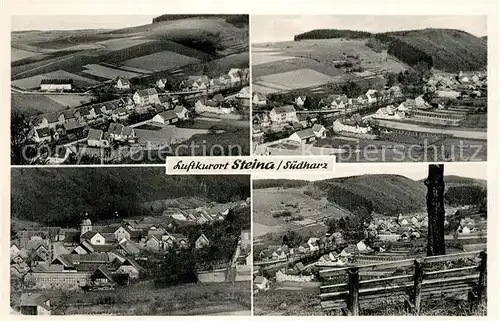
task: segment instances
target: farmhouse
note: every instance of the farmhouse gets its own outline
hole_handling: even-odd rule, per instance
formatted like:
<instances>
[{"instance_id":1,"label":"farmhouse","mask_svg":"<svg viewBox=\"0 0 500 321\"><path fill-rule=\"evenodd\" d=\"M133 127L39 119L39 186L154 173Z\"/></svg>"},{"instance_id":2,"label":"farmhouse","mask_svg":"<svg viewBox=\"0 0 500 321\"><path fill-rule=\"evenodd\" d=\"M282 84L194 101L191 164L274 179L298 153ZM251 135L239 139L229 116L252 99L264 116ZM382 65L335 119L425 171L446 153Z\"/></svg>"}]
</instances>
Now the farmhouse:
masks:
<instances>
[{"instance_id":1,"label":"farmhouse","mask_svg":"<svg viewBox=\"0 0 500 321\"><path fill-rule=\"evenodd\" d=\"M159 100L158 93L155 88L147 88L149 89L139 90L133 94L133 100L136 104L141 105L147 105L160 104Z\"/></svg>"},{"instance_id":2,"label":"farmhouse","mask_svg":"<svg viewBox=\"0 0 500 321\"><path fill-rule=\"evenodd\" d=\"M258 290L262 290L264 291L268 289L269 289L269 280L263 276L256 276L253 283L255 288L256 287Z\"/></svg>"},{"instance_id":3,"label":"farmhouse","mask_svg":"<svg viewBox=\"0 0 500 321\"><path fill-rule=\"evenodd\" d=\"M64 131L67 134L76 134L80 133L83 129L84 127L81 123L74 121L70 121L72 122L68 122L63 125Z\"/></svg>"},{"instance_id":4,"label":"farmhouse","mask_svg":"<svg viewBox=\"0 0 500 321\"><path fill-rule=\"evenodd\" d=\"M174 108L175 115L176 114L178 119L180 120L184 120L189 118L189 113L187 109L183 106L182 106L179 105Z\"/></svg>"},{"instance_id":5,"label":"farmhouse","mask_svg":"<svg viewBox=\"0 0 500 321\"><path fill-rule=\"evenodd\" d=\"M195 247L196 249L200 249L206 247L210 244L210 242L207 237L203 234L201 234L195 242Z\"/></svg>"},{"instance_id":6,"label":"farmhouse","mask_svg":"<svg viewBox=\"0 0 500 321\"><path fill-rule=\"evenodd\" d=\"M71 79L42 79L40 83L40 89L44 91L56 91L67 90L71 90L73 85L73 80Z\"/></svg>"},{"instance_id":7,"label":"farmhouse","mask_svg":"<svg viewBox=\"0 0 500 321\"><path fill-rule=\"evenodd\" d=\"M51 315L50 299L43 294L39 293L22 293L20 303L20 310L21 314L26 315Z\"/></svg>"},{"instance_id":8,"label":"farmhouse","mask_svg":"<svg viewBox=\"0 0 500 321\"><path fill-rule=\"evenodd\" d=\"M288 138L291 140L296 141L300 143L306 143L314 141L316 138L316 136L312 128L308 128L300 131L298 131L293 134Z\"/></svg>"},{"instance_id":9,"label":"farmhouse","mask_svg":"<svg viewBox=\"0 0 500 321\"><path fill-rule=\"evenodd\" d=\"M306 96L297 96L299 97L295 98L295 103L298 107L302 107L304 104L307 98Z\"/></svg>"},{"instance_id":10,"label":"farmhouse","mask_svg":"<svg viewBox=\"0 0 500 321\"><path fill-rule=\"evenodd\" d=\"M315 136L318 138L324 138L326 135L326 128L323 126L319 124L314 124L312 128L313 131Z\"/></svg>"},{"instance_id":11,"label":"farmhouse","mask_svg":"<svg viewBox=\"0 0 500 321\"><path fill-rule=\"evenodd\" d=\"M267 104L267 100L265 96L265 95L262 94L258 92L254 92L252 100L252 104L256 106L264 106Z\"/></svg>"},{"instance_id":12,"label":"farmhouse","mask_svg":"<svg viewBox=\"0 0 500 321\"><path fill-rule=\"evenodd\" d=\"M177 122L178 121L178 117L175 111L173 110L167 110L154 116L152 120L155 122L157 122L163 124L172 124Z\"/></svg>"},{"instance_id":13,"label":"farmhouse","mask_svg":"<svg viewBox=\"0 0 500 321\"><path fill-rule=\"evenodd\" d=\"M167 83L167 79L165 78L161 78L156 81L156 86L159 88L164 89Z\"/></svg>"},{"instance_id":14,"label":"farmhouse","mask_svg":"<svg viewBox=\"0 0 500 321\"><path fill-rule=\"evenodd\" d=\"M34 129L33 140L38 143L49 142L53 139L52 138L51 130L47 127L44 128ZM57 133L53 134L56 135Z\"/></svg>"},{"instance_id":15,"label":"farmhouse","mask_svg":"<svg viewBox=\"0 0 500 321\"><path fill-rule=\"evenodd\" d=\"M298 122L296 111L294 107L290 105L280 107L276 107L271 110L269 114L270 120L274 123L278 124L282 124L292 122L290 123Z\"/></svg>"},{"instance_id":16,"label":"farmhouse","mask_svg":"<svg viewBox=\"0 0 500 321\"><path fill-rule=\"evenodd\" d=\"M108 147L109 145L109 141L107 133L105 134L102 130L94 129L91 128L89 131L87 140L87 144L88 146L97 147Z\"/></svg>"},{"instance_id":17,"label":"farmhouse","mask_svg":"<svg viewBox=\"0 0 500 321\"><path fill-rule=\"evenodd\" d=\"M202 100L198 100L195 104L195 111L198 113L205 113L203 112L218 114L229 114L234 111L234 108L221 107L219 103L213 100L208 100L204 99Z\"/></svg>"},{"instance_id":18,"label":"farmhouse","mask_svg":"<svg viewBox=\"0 0 500 321\"><path fill-rule=\"evenodd\" d=\"M135 137L135 132L133 128L116 123L110 123L108 130L109 137L114 140L121 141L123 141L136 138Z\"/></svg>"},{"instance_id":19,"label":"farmhouse","mask_svg":"<svg viewBox=\"0 0 500 321\"><path fill-rule=\"evenodd\" d=\"M231 68L229 72L228 71L228 75L230 78L230 82L234 84L235 83L237 83L241 81L241 69L235 68Z\"/></svg>"},{"instance_id":20,"label":"farmhouse","mask_svg":"<svg viewBox=\"0 0 500 321\"><path fill-rule=\"evenodd\" d=\"M130 89L130 82L129 80L122 77L118 77L115 82L114 87L117 89L123 90L126 89Z\"/></svg>"}]
</instances>

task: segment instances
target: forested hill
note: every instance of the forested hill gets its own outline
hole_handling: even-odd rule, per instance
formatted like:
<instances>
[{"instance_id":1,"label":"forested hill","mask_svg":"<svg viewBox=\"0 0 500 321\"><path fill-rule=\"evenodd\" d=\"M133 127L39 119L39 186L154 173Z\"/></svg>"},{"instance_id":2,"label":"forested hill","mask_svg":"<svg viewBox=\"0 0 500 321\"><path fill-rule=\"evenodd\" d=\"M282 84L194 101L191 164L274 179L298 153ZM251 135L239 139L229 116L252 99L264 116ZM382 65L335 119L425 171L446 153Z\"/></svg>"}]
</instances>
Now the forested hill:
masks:
<instances>
[{"instance_id":1,"label":"forested hill","mask_svg":"<svg viewBox=\"0 0 500 321\"><path fill-rule=\"evenodd\" d=\"M381 214L394 215L401 213L415 212L426 206L426 188L424 184L400 175L378 174L369 174L365 175L322 180L315 183L322 189L326 190L328 199L356 213L361 210L374 211Z\"/></svg>"},{"instance_id":2,"label":"forested hill","mask_svg":"<svg viewBox=\"0 0 500 321\"><path fill-rule=\"evenodd\" d=\"M401 175L385 174L368 174L364 175L327 179L311 182L300 180L263 180L253 181L254 189L275 187L290 188L301 188L312 183L326 194L328 200L345 208L354 213L369 213L373 211L391 216L425 210L427 188L422 180L416 181ZM485 181L457 176L445 176L447 187L445 194L445 204L454 206L469 205L482 205L486 196Z\"/></svg>"},{"instance_id":3,"label":"forested hill","mask_svg":"<svg viewBox=\"0 0 500 321\"><path fill-rule=\"evenodd\" d=\"M442 29L426 28L428 29L390 32L373 34L368 32L349 30L325 29L314 30L294 36L296 41L307 39L322 39L341 38L348 39L373 38L382 43L383 47L387 49L389 54L412 66L420 61L424 61L428 63L430 67L449 72L481 70L487 67L487 46L486 39L477 37L464 31L452 29Z\"/></svg>"},{"instance_id":4,"label":"forested hill","mask_svg":"<svg viewBox=\"0 0 500 321\"><path fill-rule=\"evenodd\" d=\"M72 226L81 219L82 213L87 212L94 219L111 219L116 210L121 217L141 215L143 209L141 203L148 201L188 196L197 196L210 201L223 202L243 200L250 196L250 184L248 176L166 176L164 168L131 167L126 169L118 168L18 168L11 170L11 216L15 218L42 223L47 225Z\"/></svg>"}]
</instances>

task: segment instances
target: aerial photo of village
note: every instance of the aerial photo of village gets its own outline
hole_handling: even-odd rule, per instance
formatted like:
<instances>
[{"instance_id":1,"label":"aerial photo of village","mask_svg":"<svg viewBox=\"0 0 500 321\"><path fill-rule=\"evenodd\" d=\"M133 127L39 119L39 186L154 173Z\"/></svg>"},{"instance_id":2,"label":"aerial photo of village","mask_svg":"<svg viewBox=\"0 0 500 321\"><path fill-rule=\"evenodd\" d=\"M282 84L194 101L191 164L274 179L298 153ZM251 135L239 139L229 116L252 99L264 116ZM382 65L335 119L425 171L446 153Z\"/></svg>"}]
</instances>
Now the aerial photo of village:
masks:
<instances>
[{"instance_id":1,"label":"aerial photo of village","mask_svg":"<svg viewBox=\"0 0 500 321\"><path fill-rule=\"evenodd\" d=\"M486 16L282 16L252 16L251 32L252 50L252 123L253 154L261 155L335 155L337 162L374 162L485 161L487 156L487 59Z\"/></svg>"},{"instance_id":2,"label":"aerial photo of village","mask_svg":"<svg viewBox=\"0 0 500 321\"><path fill-rule=\"evenodd\" d=\"M11 191L10 296L11 314L40 315L250 315L251 301L250 176L166 176L162 167L102 168L55 167L49 168L13 168Z\"/></svg>"},{"instance_id":3,"label":"aerial photo of village","mask_svg":"<svg viewBox=\"0 0 500 321\"><path fill-rule=\"evenodd\" d=\"M344 165L343 170L329 176L314 174L299 176L290 174L262 175L255 174L253 185L253 266L254 315L486 315L486 263L487 219L486 164L475 162L473 171L468 163L448 163L444 165L408 164L403 168L380 164Z\"/></svg>"},{"instance_id":4,"label":"aerial photo of village","mask_svg":"<svg viewBox=\"0 0 500 321\"><path fill-rule=\"evenodd\" d=\"M147 16L69 16L13 16L12 21L11 44L11 156L13 165L40 164L89 164L164 163L167 156L230 156L250 154L249 30L248 15L169 15ZM114 28L98 28L113 23Z\"/></svg>"}]
</instances>

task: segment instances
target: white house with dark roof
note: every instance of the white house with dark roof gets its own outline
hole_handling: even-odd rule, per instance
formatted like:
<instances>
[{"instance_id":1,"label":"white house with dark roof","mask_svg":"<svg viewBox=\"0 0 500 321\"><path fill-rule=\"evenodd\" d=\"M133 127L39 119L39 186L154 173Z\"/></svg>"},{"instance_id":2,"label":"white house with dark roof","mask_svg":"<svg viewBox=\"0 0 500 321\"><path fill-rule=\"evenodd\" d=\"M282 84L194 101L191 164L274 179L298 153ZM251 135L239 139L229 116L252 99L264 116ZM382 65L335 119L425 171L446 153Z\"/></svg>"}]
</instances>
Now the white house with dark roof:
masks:
<instances>
[{"instance_id":1,"label":"white house with dark roof","mask_svg":"<svg viewBox=\"0 0 500 321\"><path fill-rule=\"evenodd\" d=\"M210 243L210 242L207 237L203 234L201 234L195 242L195 247L196 249L200 249L205 247L209 245Z\"/></svg>"},{"instance_id":2,"label":"white house with dark roof","mask_svg":"<svg viewBox=\"0 0 500 321\"><path fill-rule=\"evenodd\" d=\"M306 128L308 129L301 130L296 132L289 137L290 140L295 141L301 143L306 143L314 141L317 138L312 128Z\"/></svg>"},{"instance_id":3,"label":"white house with dark roof","mask_svg":"<svg viewBox=\"0 0 500 321\"><path fill-rule=\"evenodd\" d=\"M26 315L51 315L50 299L44 294L40 293L33 293L29 292L27 293L22 293L20 301L20 310L21 314Z\"/></svg>"},{"instance_id":4,"label":"white house with dark roof","mask_svg":"<svg viewBox=\"0 0 500 321\"><path fill-rule=\"evenodd\" d=\"M168 110L155 115L152 119L152 121L157 122L163 124L172 124L177 122L178 121L178 117L175 111L173 110Z\"/></svg>"},{"instance_id":5,"label":"white house with dark roof","mask_svg":"<svg viewBox=\"0 0 500 321\"><path fill-rule=\"evenodd\" d=\"M293 122L298 122L296 111L294 107L290 105L285 105L287 106L276 107L271 110L269 114L270 119L273 123L280 124L288 123L290 122L295 123Z\"/></svg>"},{"instance_id":6,"label":"white house with dark roof","mask_svg":"<svg viewBox=\"0 0 500 321\"><path fill-rule=\"evenodd\" d=\"M324 138L326 135L326 128L322 125L318 124L314 124L312 128L313 131L315 136L318 138Z\"/></svg>"},{"instance_id":7,"label":"white house with dark roof","mask_svg":"<svg viewBox=\"0 0 500 321\"><path fill-rule=\"evenodd\" d=\"M149 88L147 89L139 90L134 93L133 98L134 103L138 104L139 105L145 105L160 104L159 99L158 92L153 88Z\"/></svg>"},{"instance_id":8,"label":"white house with dark roof","mask_svg":"<svg viewBox=\"0 0 500 321\"><path fill-rule=\"evenodd\" d=\"M109 139L106 139L103 131L102 130L94 129L90 128L89 131L87 139L87 144L88 146L97 147L108 147L110 144Z\"/></svg>"},{"instance_id":9,"label":"white house with dark roof","mask_svg":"<svg viewBox=\"0 0 500 321\"><path fill-rule=\"evenodd\" d=\"M114 87L121 90L130 89L130 81L127 79L122 77L118 77L116 80Z\"/></svg>"},{"instance_id":10,"label":"white house with dark roof","mask_svg":"<svg viewBox=\"0 0 500 321\"><path fill-rule=\"evenodd\" d=\"M164 89L168 81L166 78L161 78L156 81L156 86L159 88Z\"/></svg>"},{"instance_id":11,"label":"white house with dark roof","mask_svg":"<svg viewBox=\"0 0 500 321\"><path fill-rule=\"evenodd\" d=\"M255 106L264 106L267 104L267 100L266 96L258 92L254 92L253 95L252 100L252 104Z\"/></svg>"},{"instance_id":12,"label":"white house with dark roof","mask_svg":"<svg viewBox=\"0 0 500 321\"><path fill-rule=\"evenodd\" d=\"M176 113L178 119L180 120L184 120L189 118L189 111L183 106L179 105L174 108L174 112Z\"/></svg>"},{"instance_id":13,"label":"white house with dark roof","mask_svg":"<svg viewBox=\"0 0 500 321\"><path fill-rule=\"evenodd\" d=\"M56 91L67 90L71 90L73 85L73 79L60 78L58 79L42 79L40 83L40 90L45 91Z\"/></svg>"},{"instance_id":14,"label":"white house with dark roof","mask_svg":"<svg viewBox=\"0 0 500 321\"><path fill-rule=\"evenodd\" d=\"M34 130L33 136L33 140L38 143L50 142L52 139L51 129L47 127L43 128L39 128ZM55 132L54 135L57 135L57 132ZM55 139L57 138L55 137L54 137Z\"/></svg>"},{"instance_id":15,"label":"white house with dark roof","mask_svg":"<svg viewBox=\"0 0 500 321\"><path fill-rule=\"evenodd\" d=\"M122 141L133 139L135 138L135 132L133 128L116 123L110 123L108 130L108 133L111 139L115 140Z\"/></svg>"}]
</instances>

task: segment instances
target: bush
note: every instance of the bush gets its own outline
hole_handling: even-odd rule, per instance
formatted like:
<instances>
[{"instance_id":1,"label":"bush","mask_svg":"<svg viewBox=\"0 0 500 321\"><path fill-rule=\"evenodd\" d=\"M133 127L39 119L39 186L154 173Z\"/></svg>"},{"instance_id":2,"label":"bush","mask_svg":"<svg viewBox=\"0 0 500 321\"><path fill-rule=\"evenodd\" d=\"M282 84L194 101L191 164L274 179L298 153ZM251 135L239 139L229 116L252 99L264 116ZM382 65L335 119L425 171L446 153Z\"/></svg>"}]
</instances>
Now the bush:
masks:
<instances>
[{"instance_id":1,"label":"bush","mask_svg":"<svg viewBox=\"0 0 500 321\"><path fill-rule=\"evenodd\" d=\"M274 213L271 215L275 218L283 217L287 216L285 217L290 217L292 214L292 212L288 210L283 210L285 211L276 212L278 213Z\"/></svg>"}]
</instances>

